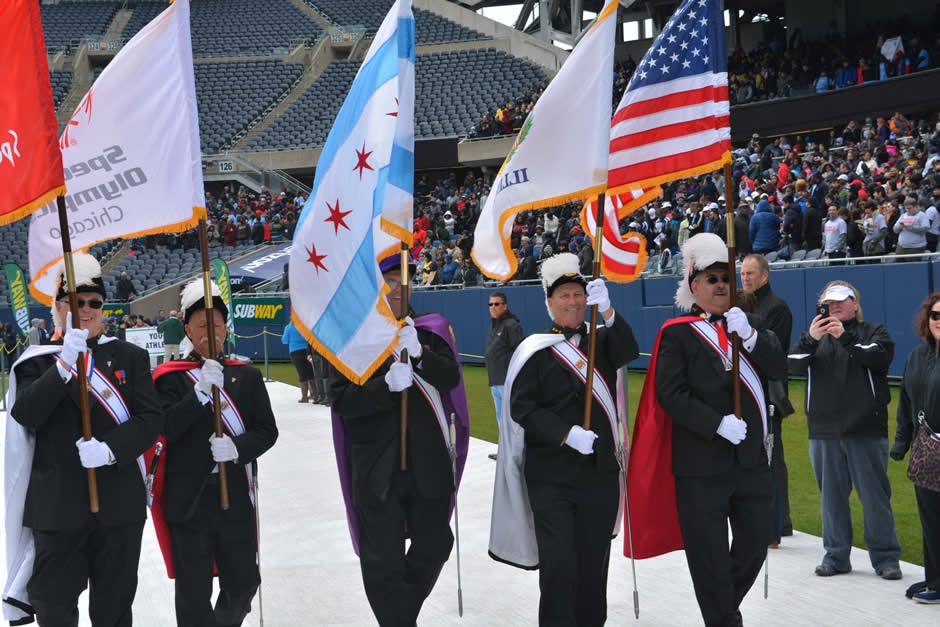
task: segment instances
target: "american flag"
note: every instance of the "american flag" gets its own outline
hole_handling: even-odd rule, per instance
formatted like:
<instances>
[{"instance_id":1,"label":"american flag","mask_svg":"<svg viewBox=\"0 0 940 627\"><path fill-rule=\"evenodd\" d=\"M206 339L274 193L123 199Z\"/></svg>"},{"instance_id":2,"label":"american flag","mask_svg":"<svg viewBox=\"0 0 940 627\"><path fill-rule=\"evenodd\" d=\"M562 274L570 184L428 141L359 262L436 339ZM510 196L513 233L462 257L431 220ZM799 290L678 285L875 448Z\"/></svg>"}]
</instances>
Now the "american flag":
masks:
<instances>
[{"instance_id":1,"label":"american flag","mask_svg":"<svg viewBox=\"0 0 940 627\"><path fill-rule=\"evenodd\" d=\"M718 0L685 0L670 19L638 65L612 120L607 194L611 195L642 187L648 189L662 183L720 169L730 158L730 134L726 53L723 14Z\"/></svg>"}]
</instances>

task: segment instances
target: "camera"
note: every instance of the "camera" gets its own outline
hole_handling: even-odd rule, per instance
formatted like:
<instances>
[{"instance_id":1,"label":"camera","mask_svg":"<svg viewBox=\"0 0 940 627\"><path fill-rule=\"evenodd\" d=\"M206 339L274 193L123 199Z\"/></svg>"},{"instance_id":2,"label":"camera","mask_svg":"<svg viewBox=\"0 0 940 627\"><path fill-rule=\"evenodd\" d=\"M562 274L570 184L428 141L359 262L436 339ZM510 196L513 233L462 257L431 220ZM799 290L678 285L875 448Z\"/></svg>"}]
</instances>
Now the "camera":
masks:
<instances>
[{"instance_id":1,"label":"camera","mask_svg":"<svg viewBox=\"0 0 940 627\"><path fill-rule=\"evenodd\" d=\"M830 317L830 307L828 303L822 303L817 305L816 309L816 313L824 319Z\"/></svg>"}]
</instances>

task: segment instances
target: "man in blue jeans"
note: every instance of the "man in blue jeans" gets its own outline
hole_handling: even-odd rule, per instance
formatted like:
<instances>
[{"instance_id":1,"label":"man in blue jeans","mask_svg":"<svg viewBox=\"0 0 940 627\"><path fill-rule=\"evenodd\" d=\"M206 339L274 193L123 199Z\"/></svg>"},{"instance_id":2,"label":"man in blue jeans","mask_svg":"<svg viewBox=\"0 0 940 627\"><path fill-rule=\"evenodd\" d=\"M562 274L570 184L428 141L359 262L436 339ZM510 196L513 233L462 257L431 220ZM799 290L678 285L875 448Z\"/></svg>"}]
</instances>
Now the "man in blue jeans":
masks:
<instances>
[{"instance_id":1,"label":"man in blue jeans","mask_svg":"<svg viewBox=\"0 0 940 627\"><path fill-rule=\"evenodd\" d=\"M489 383L494 401L498 426L502 424L501 408L503 400L503 389L510 359L517 346L521 343L525 336L518 318L509 311L506 294L502 292L494 292L489 296L488 303L489 311L492 321L488 334L485 352ZM491 453L490 458L496 460L496 455Z\"/></svg>"},{"instance_id":2,"label":"man in blue jeans","mask_svg":"<svg viewBox=\"0 0 940 627\"><path fill-rule=\"evenodd\" d=\"M790 353L791 373L807 375L806 401L810 456L822 499L821 508L825 556L814 574L825 577L851 572L852 525L849 497L854 485L862 504L864 515L864 534L871 563L877 575L888 580L902 579L899 561L901 552L890 501L891 489L886 472L888 463L887 408L890 397L886 375L894 353L894 343L883 325L864 321L857 290L845 281L832 281L822 292L818 302L828 307L828 315L817 314Z\"/></svg>"}]
</instances>

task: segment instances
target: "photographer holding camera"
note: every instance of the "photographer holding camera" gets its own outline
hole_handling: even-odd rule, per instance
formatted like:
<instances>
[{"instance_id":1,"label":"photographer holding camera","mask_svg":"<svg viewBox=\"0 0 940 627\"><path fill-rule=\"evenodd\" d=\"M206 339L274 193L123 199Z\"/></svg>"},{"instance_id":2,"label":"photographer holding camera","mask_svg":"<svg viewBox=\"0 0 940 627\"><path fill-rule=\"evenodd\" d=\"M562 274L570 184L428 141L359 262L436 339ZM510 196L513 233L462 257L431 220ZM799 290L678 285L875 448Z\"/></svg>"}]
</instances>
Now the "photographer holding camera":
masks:
<instances>
[{"instance_id":1,"label":"photographer holding camera","mask_svg":"<svg viewBox=\"0 0 940 627\"><path fill-rule=\"evenodd\" d=\"M887 375L894 351L894 343L883 325L864 321L857 289L846 281L829 282L820 296L817 311L808 330L791 349L789 357L791 374L806 375L806 407L811 461L822 498L822 520L825 555L822 562L815 570L816 575L826 577L851 572L852 524L848 497L855 486L864 511L865 537L872 566L880 577L890 580L902 579L899 563L901 549L897 538L890 500L891 490L887 475L888 451L887 408L890 398Z\"/></svg>"}]
</instances>

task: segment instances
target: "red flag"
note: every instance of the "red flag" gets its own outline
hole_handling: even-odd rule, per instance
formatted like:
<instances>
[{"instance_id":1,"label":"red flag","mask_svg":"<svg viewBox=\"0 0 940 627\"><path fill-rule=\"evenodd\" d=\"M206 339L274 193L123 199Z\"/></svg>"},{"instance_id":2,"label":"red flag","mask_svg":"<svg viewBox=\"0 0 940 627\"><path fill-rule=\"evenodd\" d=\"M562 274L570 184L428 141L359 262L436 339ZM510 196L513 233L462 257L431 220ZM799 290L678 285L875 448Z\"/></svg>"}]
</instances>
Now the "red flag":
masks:
<instances>
[{"instance_id":1,"label":"red flag","mask_svg":"<svg viewBox=\"0 0 940 627\"><path fill-rule=\"evenodd\" d=\"M631 516L633 556L638 559L652 558L684 547L679 525L675 494L675 480L672 471L672 421L656 400L655 379L658 351L663 330L669 326L697 321L698 317L684 316L666 321L656 339L639 403L628 465L627 477ZM625 538L624 555L630 558L630 545Z\"/></svg>"},{"instance_id":2,"label":"red flag","mask_svg":"<svg viewBox=\"0 0 940 627\"><path fill-rule=\"evenodd\" d=\"M720 169L731 157L727 67L722 10L718 0L684 0L638 65L612 121L607 194L615 194L631 189L652 187L662 183Z\"/></svg>"},{"instance_id":3,"label":"red flag","mask_svg":"<svg viewBox=\"0 0 940 627\"><path fill-rule=\"evenodd\" d=\"M656 187L645 190L635 190L612 196L607 196L605 200L604 239L601 249L603 274L609 280L619 283L628 283L638 278L645 269L647 261L647 244L645 236L638 232L620 233L619 221L625 218L637 207L660 194L660 189ZM589 234L596 250L598 245L595 241L597 205L596 200L583 205L580 218L583 230Z\"/></svg>"},{"instance_id":4,"label":"red flag","mask_svg":"<svg viewBox=\"0 0 940 627\"><path fill-rule=\"evenodd\" d=\"M58 140L57 126L41 21L39 3L34 0L5 0L0 5L0 52L3 63L0 67L0 186L5 192L0 199L0 226L23 218L65 192L64 174Z\"/></svg>"}]
</instances>

